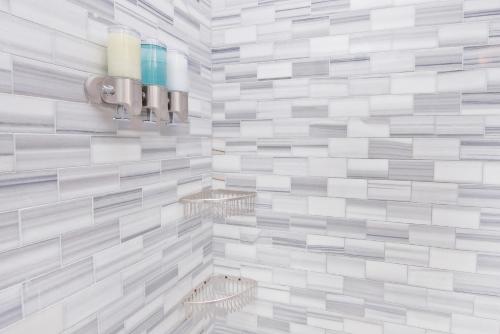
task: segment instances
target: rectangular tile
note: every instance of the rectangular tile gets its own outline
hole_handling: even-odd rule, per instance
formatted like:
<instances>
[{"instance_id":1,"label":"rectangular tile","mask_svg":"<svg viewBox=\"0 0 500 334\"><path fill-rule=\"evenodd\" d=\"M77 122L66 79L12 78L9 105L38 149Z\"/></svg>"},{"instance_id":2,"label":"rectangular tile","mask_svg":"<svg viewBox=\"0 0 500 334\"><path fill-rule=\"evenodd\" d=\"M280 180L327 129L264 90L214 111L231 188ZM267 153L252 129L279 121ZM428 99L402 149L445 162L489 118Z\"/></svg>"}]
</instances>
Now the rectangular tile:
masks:
<instances>
[{"instance_id":1,"label":"rectangular tile","mask_svg":"<svg viewBox=\"0 0 500 334\"><path fill-rule=\"evenodd\" d=\"M19 248L2 253L1 258L0 272L1 282L0 287L4 288L38 275L43 274L60 267L60 250L59 239L57 238Z\"/></svg>"},{"instance_id":2,"label":"rectangular tile","mask_svg":"<svg viewBox=\"0 0 500 334\"><path fill-rule=\"evenodd\" d=\"M14 143L14 135L0 135L0 171L5 172L14 171L15 166Z\"/></svg>"},{"instance_id":3,"label":"rectangular tile","mask_svg":"<svg viewBox=\"0 0 500 334\"><path fill-rule=\"evenodd\" d=\"M0 175L0 210L5 211L20 208L44 204L57 200L57 174L56 170L39 171L14 173L8 173Z\"/></svg>"},{"instance_id":4,"label":"rectangular tile","mask_svg":"<svg viewBox=\"0 0 500 334\"><path fill-rule=\"evenodd\" d=\"M95 280L98 281L102 280L107 277L116 273L140 260L142 257L143 243L141 238L134 238L117 245L93 254Z\"/></svg>"},{"instance_id":5,"label":"rectangular tile","mask_svg":"<svg viewBox=\"0 0 500 334\"><path fill-rule=\"evenodd\" d=\"M45 169L60 167L83 166L90 164L90 138L86 136L74 135L37 135L21 134L16 136L16 170L22 170Z\"/></svg>"},{"instance_id":6,"label":"rectangular tile","mask_svg":"<svg viewBox=\"0 0 500 334\"><path fill-rule=\"evenodd\" d=\"M111 191L118 190L120 180L118 167L107 165L109 166L84 167L60 169L58 173L59 175L59 191L62 199L69 199L86 196L95 195Z\"/></svg>"},{"instance_id":7,"label":"rectangular tile","mask_svg":"<svg viewBox=\"0 0 500 334\"><path fill-rule=\"evenodd\" d=\"M134 189L126 191L112 193L96 197L93 198L94 218L95 223L99 224L99 223L112 221L118 218L139 210L142 206L142 189Z\"/></svg>"},{"instance_id":8,"label":"rectangular tile","mask_svg":"<svg viewBox=\"0 0 500 334\"><path fill-rule=\"evenodd\" d=\"M110 224L103 224L63 234L61 238L62 256L62 260L64 264L72 263L80 259L86 258L99 251L110 247L120 242L119 225L118 223L114 223Z\"/></svg>"},{"instance_id":9,"label":"rectangular tile","mask_svg":"<svg viewBox=\"0 0 500 334\"><path fill-rule=\"evenodd\" d=\"M60 99L65 100L82 102L86 101L82 87L87 76L85 72L71 69L64 67L23 58L15 57L13 64L13 81L14 93L18 94Z\"/></svg>"},{"instance_id":10,"label":"rectangular tile","mask_svg":"<svg viewBox=\"0 0 500 334\"><path fill-rule=\"evenodd\" d=\"M6 289L0 291L0 299L2 307L0 307L0 328L6 327L22 319L23 315L22 307L21 294L21 290L18 285L10 288Z\"/></svg>"},{"instance_id":11,"label":"rectangular tile","mask_svg":"<svg viewBox=\"0 0 500 334\"><path fill-rule=\"evenodd\" d=\"M24 133L28 132L37 133L53 133L54 129L55 106L52 100L31 97L19 95L4 94L0 94L0 99L2 102L0 106L0 132L9 132Z\"/></svg>"},{"instance_id":12,"label":"rectangular tile","mask_svg":"<svg viewBox=\"0 0 500 334\"><path fill-rule=\"evenodd\" d=\"M139 138L129 137L92 137L91 146L91 159L92 163L111 163L131 161L136 161L141 159L141 146Z\"/></svg>"},{"instance_id":13,"label":"rectangular tile","mask_svg":"<svg viewBox=\"0 0 500 334\"><path fill-rule=\"evenodd\" d=\"M39 311L44 308L57 302L94 283L93 270L93 264L92 259L85 259L85 260L75 263L34 279L28 281L23 284L24 308L26 314L31 314Z\"/></svg>"},{"instance_id":14,"label":"rectangular tile","mask_svg":"<svg viewBox=\"0 0 500 334\"><path fill-rule=\"evenodd\" d=\"M20 210L21 232L23 243L28 243L51 238L70 231L90 226L93 223L92 218L92 200L88 198L76 200L67 202L63 202L26 209Z\"/></svg>"}]
</instances>

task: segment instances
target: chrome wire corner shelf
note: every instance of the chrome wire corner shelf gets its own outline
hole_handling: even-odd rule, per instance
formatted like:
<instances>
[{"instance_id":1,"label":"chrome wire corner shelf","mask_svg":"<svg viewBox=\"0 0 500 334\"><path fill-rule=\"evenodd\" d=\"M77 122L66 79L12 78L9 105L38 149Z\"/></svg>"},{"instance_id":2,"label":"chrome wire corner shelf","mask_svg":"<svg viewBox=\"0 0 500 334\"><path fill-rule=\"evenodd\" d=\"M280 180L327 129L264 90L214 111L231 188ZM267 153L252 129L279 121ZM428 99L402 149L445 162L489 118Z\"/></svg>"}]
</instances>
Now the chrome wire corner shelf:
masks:
<instances>
[{"instance_id":1,"label":"chrome wire corner shelf","mask_svg":"<svg viewBox=\"0 0 500 334\"><path fill-rule=\"evenodd\" d=\"M184 303L186 310L186 315L189 319L195 315L205 317L210 317L223 316L229 313L240 311L246 305L250 303L255 299L256 289L256 281L246 278L228 276L220 275L216 275L199 284L185 300Z\"/></svg>"},{"instance_id":2,"label":"chrome wire corner shelf","mask_svg":"<svg viewBox=\"0 0 500 334\"><path fill-rule=\"evenodd\" d=\"M180 202L184 204L184 213L186 217L191 217L203 214L209 214L215 217L220 218L242 215L254 215L256 192L237 191L222 189L212 190L214 189L208 189L201 192L181 198Z\"/></svg>"}]
</instances>

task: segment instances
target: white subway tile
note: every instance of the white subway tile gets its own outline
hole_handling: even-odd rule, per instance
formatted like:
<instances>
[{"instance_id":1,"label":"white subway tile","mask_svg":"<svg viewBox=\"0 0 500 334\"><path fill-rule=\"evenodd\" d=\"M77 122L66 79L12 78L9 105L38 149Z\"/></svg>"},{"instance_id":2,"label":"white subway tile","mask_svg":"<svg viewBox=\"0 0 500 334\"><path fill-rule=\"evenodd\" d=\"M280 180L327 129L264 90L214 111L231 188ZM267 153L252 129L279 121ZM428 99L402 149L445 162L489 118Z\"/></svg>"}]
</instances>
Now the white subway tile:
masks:
<instances>
[{"instance_id":1,"label":"white subway tile","mask_svg":"<svg viewBox=\"0 0 500 334\"><path fill-rule=\"evenodd\" d=\"M346 205L345 203L345 199L339 198L318 197L308 196L308 202L309 214L314 215L326 216L339 217L345 217L345 209Z\"/></svg>"},{"instance_id":2,"label":"white subway tile","mask_svg":"<svg viewBox=\"0 0 500 334\"><path fill-rule=\"evenodd\" d=\"M480 208L472 208L453 206L434 206L432 210L432 225L447 226L461 228L479 228L480 220Z\"/></svg>"},{"instance_id":3,"label":"white subway tile","mask_svg":"<svg viewBox=\"0 0 500 334\"><path fill-rule=\"evenodd\" d=\"M476 270L477 257L475 253L450 249L436 248L430 248L430 267L440 269L451 270L456 271L475 272Z\"/></svg>"},{"instance_id":4,"label":"white subway tile","mask_svg":"<svg viewBox=\"0 0 500 334\"><path fill-rule=\"evenodd\" d=\"M436 161L434 165L434 180L437 181L447 182L468 183L482 183L482 173L483 171L481 162L471 161Z\"/></svg>"},{"instance_id":5,"label":"white subway tile","mask_svg":"<svg viewBox=\"0 0 500 334\"><path fill-rule=\"evenodd\" d=\"M416 73L393 74L391 77L391 94L405 94L428 93L435 93L437 88L436 83L436 73L432 72L414 72Z\"/></svg>"},{"instance_id":6,"label":"white subway tile","mask_svg":"<svg viewBox=\"0 0 500 334\"><path fill-rule=\"evenodd\" d=\"M377 9L371 11L371 24L372 30L394 29L398 28L411 27L415 25L415 7L393 7L389 8Z\"/></svg>"}]
</instances>

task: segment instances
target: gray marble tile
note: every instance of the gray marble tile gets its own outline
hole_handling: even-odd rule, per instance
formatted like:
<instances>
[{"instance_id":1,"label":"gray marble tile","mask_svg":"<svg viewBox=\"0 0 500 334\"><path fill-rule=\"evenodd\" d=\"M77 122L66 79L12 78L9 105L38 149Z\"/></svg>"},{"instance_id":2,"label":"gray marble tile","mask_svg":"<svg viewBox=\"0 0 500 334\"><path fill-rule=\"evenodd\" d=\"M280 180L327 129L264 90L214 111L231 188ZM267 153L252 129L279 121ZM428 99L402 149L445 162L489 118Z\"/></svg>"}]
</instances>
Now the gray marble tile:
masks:
<instances>
[{"instance_id":1,"label":"gray marble tile","mask_svg":"<svg viewBox=\"0 0 500 334\"><path fill-rule=\"evenodd\" d=\"M393 243L386 243L385 248L385 258L387 262L394 263L405 264L407 265L424 266L424 267L429 265L429 251L428 247Z\"/></svg>"},{"instance_id":2,"label":"gray marble tile","mask_svg":"<svg viewBox=\"0 0 500 334\"><path fill-rule=\"evenodd\" d=\"M93 254L95 280L98 281L102 280L109 276L114 274L137 262L142 259L142 253L143 247L142 238L134 238L98 252Z\"/></svg>"},{"instance_id":3,"label":"gray marble tile","mask_svg":"<svg viewBox=\"0 0 500 334\"><path fill-rule=\"evenodd\" d=\"M98 322L97 317L93 316L90 316L90 317L83 320L63 332L63 334L97 334L98 332Z\"/></svg>"},{"instance_id":4,"label":"gray marble tile","mask_svg":"<svg viewBox=\"0 0 500 334\"><path fill-rule=\"evenodd\" d=\"M352 10L350 11L343 11L331 14L330 19L331 31L336 34L367 31L371 29L370 20L370 11L366 10Z\"/></svg>"},{"instance_id":5,"label":"gray marble tile","mask_svg":"<svg viewBox=\"0 0 500 334\"><path fill-rule=\"evenodd\" d=\"M52 238L64 233L82 228L88 227L93 224L92 217L92 198L84 198L76 200L41 206L20 210L21 234L24 243L30 243L36 241Z\"/></svg>"},{"instance_id":6,"label":"gray marble tile","mask_svg":"<svg viewBox=\"0 0 500 334\"><path fill-rule=\"evenodd\" d=\"M178 179L190 176L190 160L185 158L180 158L176 159L163 160L161 163L161 168L162 178L166 181L172 180L174 179Z\"/></svg>"},{"instance_id":7,"label":"gray marble tile","mask_svg":"<svg viewBox=\"0 0 500 334\"><path fill-rule=\"evenodd\" d=\"M415 203L407 202L398 202L389 201L387 204L387 220L397 222L407 223L414 224L421 224L430 225L431 221L432 210L430 205L426 204Z\"/></svg>"},{"instance_id":8,"label":"gray marble tile","mask_svg":"<svg viewBox=\"0 0 500 334\"><path fill-rule=\"evenodd\" d=\"M497 276L471 273L457 272L454 275L454 291L461 292L470 293L482 295L500 296L500 286L498 281Z\"/></svg>"},{"instance_id":9,"label":"gray marble tile","mask_svg":"<svg viewBox=\"0 0 500 334\"><path fill-rule=\"evenodd\" d=\"M115 134L117 130L117 125L113 119L114 111L112 108L107 108L101 105L96 105L85 103L62 101L57 101L56 106L56 129L57 133L88 134Z\"/></svg>"},{"instance_id":10,"label":"gray marble tile","mask_svg":"<svg viewBox=\"0 0 500 334\"><path fill-rule=\"evenodd\" d=\"M407 137L426 136L430 136L434 135L435 129L435 121L434 117L430 116L414 116L408 117L403 116L401 117L395 117L391 118L390 123L390 130L391 136L402 136Z\"/></svg>"},{"instance_id":11,"label":"gray marble tile","mask_svg":"<svg viewBox=\"0 0 500 334\"><path fill-rule=\"evenodd\" d=\"M436 121L435 130L437 135L444 136L479 136L483 135L485 130L484 120L482 117L472 116L437 116Z\"/></svg>"},{"instance_id":12,"label":"gray marble tile","mask_svg":"<svg viewBox=\"0 0 500 334\"><path fill-rule=\"evenodd\" d=\"M9 14L8 13L0 12L0 16L3 23L2 28L0 31L0 45L2 46L2 50L13 54L41 60L51 60L53 47L52 46L52 38L51 31L45 27ZM11 31L17 31L16 37Z\"/></svg>"},{"instance_id":13,"label":"gray marble tile","mask_svg":"<svg viewBox=\"0 0 500 334\"><path fill-rule=\"evenodd\" d=\"M14 173L0 174L0 211L6 211L19 208L44 204L57 200L58 196L57 191L57 172L54 170L47 170L43 171L26 172Z\"/></svg>"},{"instance_id":14,"label":"gray marble tile","mask_svg":"<svg viewBox=\"0 0 500 334\"><path fill-rule=\"evenodd\" d=\"M286 222L287 225L289 220L290 227L289 227L292 232L302 232L306 233L319 234L323 235L326 234L327 228L327 219L322 217L304 216L292 216L288 219L287 215L281 215L277 217L274 215L274 219L278 222Z\"/></svg>"},{"instance_id":15,"label":"gray marble tile","mask_svg":"<svg viewBox=\"0 0 500 334\"><path fill-rule=\"evenodd\" d=\"M22 319L23 315L22 302L21 290L18 286L14 286L0 291L0 299L1 303L0 312L0 328L3 328L13 323Z\"/></svg>"},{"instance_id":16,"label":"gray marble tile","mask_svg":"<svg viewBox=\"0 0 500 334\"><path fill-rule=\"evenodd\" d=\"M145 289L146 297L150 298L159 295L163 293L174 286L178 279L178 266L174 266L170 268L164 268L161 272L154 276L147 278L145 285Z\"/></svg>"},{"instance_id":17,"label":"gray marble tile","mask_svg":"<svg viewBox=\"0 0 500 334\"><path fill-rule=\"evenodd\" d=\"M14 248L19 245L20 241L19 228L19 220L17 211L12 211L8 212L0 213L0 251L8 250L9 249Z\"/></svg>"},{"instance_id":18,"label":"gray marble tile","mask_svg":"<svg viewBox=\"0 0 500 334\"><path fill-rule=\"evenodd\" d=\"M327 178L313 177L291 177L291 193L296 195L309 196L327 196Z\"/></svg>"},{"instance_id":19,"label":"gray marble tile","mask_svg":"<svg viewBox=\"0 0 500 334\"><path fill-rule=\"evenodd\" d=\"M119 218L120 226L120 234L122 241L126 241L137 237L149 232L160 227L161 223L161 213L159 208L153 208L151 209L143 210L133 214L125 216Z\"/></svg>"},{"instance_id":20,"label":"gray marble tile","mask_svg":"<svg viewBox=\"0 0 500 334\"><path fill-rule=\"evenodd\" d=\"M54 133L55 103L51 100L18 95L4 94L0 94L0 132L9 132L24 133L28 132L37 133Z\"/></svg>"},{"instance_id":21,"label":"gray marble tile","mask_svg":"<svg viewBox=\"0 0 500 334\"><path fill-rule=\"evenodd\" d=\"M110 193L105 195L94 197L93 202L94 216L94 220L96 224L112 221L120 217L136 212L142 207L142 189L132 189L132 190Z\"/></svg>"},{"instance_id":22,"label":"gray marble tile","mask_svg":"<svg viewBox=\"0 0 500 334\"><path fill-rule=\"evenodd\" d=\"M333 57L330 61L330 75L333 77L342 78L346 78L350 76L363 75L370 74L371 70L370 61L370 56L358 56L360 55L348 57L344 56L337 56Z\"/></svg>"},{"instance_id":23,"label":"gray marble tile","mask_svg":"<svg viewBox=\"0 0 500 334\"><path fill-rule=\"evenodd\" d=\"M434 177L434 162L430 160L389 160L389 179L398 180L404 180L427 181L432 181Z\"/></svg>"},{"instance_id":24,"label":"gray marble tile","mask_svg":"<svg viewBox=\"0 0 500 334\"><path fill-rule=\"evenodd\" d=\"M500 230L500 209L483 208L481 211L480 216L480 227L484 229L493 230Z\"/></svg>"},{"instance_id":25,"label":"gray marble tile","mask_svg":"<svg viewBox=\"0 0 500 334\"><path fill-rule=\"evenodd\" d=\"M492 139L462 139L460 143L460 154L462 159L467 160L500 160L500 155L499 151L500 145L500 140Z\"/></svg>"},{"instance_id":26,"label":"gray marble tile","mask_svg":"<svg viewBox=\"0 0 500 334\"><path fill-rule=\"evenodd\" d=\"M348 9L349 7L349 1L347 0L340 0L328 1L326 2L322 0L312 0L311 3L311 12L314 14L327 14L331 13L340 12Z\"/></svg>"},{"instance_id":27,"label":"gray marble tile","mask_svg":"<svg viewBox=\"0 0 500 334\"><path fill-rule=\"evenodd\" d=\"M500 195L500 187L496 186L482 185L460 185L458 192L458 203L462 205L486 207L495 208L500 208L500 203L498 203L498 199Z\"/></svg>"},{"instance_id":28,"label":"gray marble tile","mask_svg":"<svg viewBox=\"0 0 500 334\"><path fill-rule=\"evenodd\" d=\"M412 157L412 140L404 138L378 139L371 138L369 141L369 150L368 154L370 158L402 159L407 159Z\"/></svg>"},{"instance_id":29,"label":"gray marble tile","mask_svg":"<svg viewBox=\"0 0 500 334\"><path fill-rule=\"evenodd\" d=\"M140 138L141 143L142 155L142 159L147 160L154 160L167 159L176 155L176 137L156 136L144 136Z\"/></svg>"},{"instance_id":30,"label":"gray marble tile","mask_svg":"<svg viewBox=\"0 0 500 334\"><path fill-rule=\"evenodd\" d=\"M11 93L12 91L12 63L11 56L8 54L0 53L0 92L5 93Z\"/></svg>"},{"instance_id":31,"label":"gray marble tile","mask_svg":"<svg viewBox=\"0 0 500 334\"><path fill-rule=\"evenodd\" d=\"M347 124L331 124L324 122L320 123L311 123L309 127L309 133L310 137L336 138L337 137L347 137Z\"/></svg>"},{"instance_id":32,"label":"gray marble tile","mask_svg":"<svg viewBox=\"0 0 500 334\"><path fill-rule=\"evenodd\" d=\"M99 194L112 191L119 190L120 178L118 167L108 165L106 166L88 167L70 168L60 169L58 173L59 175L59 187L60 197L63 199L69 199Z\"/></svg>"},{"instance_id":33,"label":"gray marble tile","mask_svg":"<svg viewBox=\"0 0 500 334\"><path fill-rule=\"evenodd\" d=\"M394 242L400 242L404 243L408 242L409 236L409 226L406 224L397 224L392 222L378 221L367 221L366 227L366 234L368 239L377 241Z\"/></svg>"},{"instance_id":34,"label":"gray marble tile","mask_svg":"<svg viewBox=\"0 0 500 334\"><path fill-rule=\"evenodd\" d=\"M143 185L147 185L156 183L160 181L161 162L157 161L152 161L150 162L144 162L124 165L120 166L120 187L123 189L128 189L135 188L139 187Z\"/></svg>"},{"instance_id":35,"label":"gray marble tile","mask_svg":"<svg viewBox=\"0 0 500 334\"><path fill-rule=\"evenodd\" d=\"M455 115L460 113L461 94L457 93L442 93L438 94L416 94L414 98L414 106L415 114L426 115Z\"/></svg>"},{"instance_id":36,"label":"gray marble tile","mask_svg":"<svg viewBox=\"0 0 500 334\"><path fill-rule=\"evenodd\" d=\"M47 63L40 62L23 58L15 57L13 64L13 83L14 93L18 94L45 97L73 101L86 101L82 87L87 76L85 72L75 70Z\"/></svg>"},{"instance_id":37,"label":"gray marble tile","mask_svg":"<svg viewBox=\"0 0 500 334\"><path fill-rule=\"evenodd\" d=\"M346 278L344 281L344 295L365 299L367 301L378 302L382 302L384 298L384 283L369 280L352 278Z\"/></svg>"},{"instance_id":38,"label":"gray marble tile","mask_svg":"<svg viewBox=\"0 0 500 334\"><path fill-rule=\"evenodd\" d=\"M298 62L294 62L292 69L293 77L329 77L329 60L322 60L320 61Z\"/></svg>"},{"instance_id":39,"label":"gray marble tile","mask_svg":"<svg viewBox=\"0 0 500 334\"><path fill-rule=\"evenodd\" d=\"M459 190L457 184L448 183L426 182L412 182L412 201L423 203L450 204L457 202Z\"/></svg>"},{"instance_id":40,"label":"gray marble tile","mask_svg":"<svg viewBox=\"0 0 500 334\"><path fill-rule=\"evenodd\" d=\"M477 271L478 273L495 275L499 275L500 273L500 256L496 255L482 254L478 254L477 261Z\"/></svg>"},{"instance_id":41,"label":"gray marble tile","mask_svg":"<svg viewBox=\"0 0 500 334\"><path fill-rule=\"evenodd\" d=\"M463 6L462 1L452 0L447 1L433 2L429 3L425 3L416 7L415 12L415 23L417 26L426 25L435 25L459 22L461 22L463 17Z\"/></svg>"},{"instance_id":42,"label":"gray marble tile","mask_svg":"<svg viewBox=\"0 0 500 334\"><path fill-rule=\"evenodd\" d=\"M381 180L368 180L368 199L385 200L410 201L411 193L411 181L403 181Z\"/></svg>"},{"instance_id":43,"label":"gray marble tile","mask_svg":"<svg viewBox=\"0 0 500 334\"><path fill-rule=\"evenodd\" d=\"M275 319L271 319L260 316L258 316L257 319L257 327L262 330L267 331L271 331L275 333L288 333L290 329L290 322L277 320Z\"/></svg>"},{"instance_id":44,"label":"gray marble tile","mask_svg":"<svg viewBox=\"0 0 500 334\"><path fill-rule=\"evenodd\" d=\"M1 265L0 266L0 288L4 288L21 282L25 280L51 271L60 267L60 243L59 238L57 238L11 250L0 254Z\"/></svg>"},{"instance_id":45,"label":"gray marble tile","mask_svg":"<svg viewBox=\"0 0 500 334\"><path fill-rule=\"evenodd\" d=\"M51 272L47 274L28 281L23 284L24 308L25 314L32 314L63 299L68 296L94 283L93 266L92 258L84 260Z\"/></svg>"},{"instance_id":46,"label":"gray marble tile","mask_svg":"<svg viewBox=\"0 0 500 334\"><path fill-rule=\"evenodd\" d=\"M99 323L102 333L113 333L125 329L125 321L143 307L145 303L143 289L137 289L135 290L124 294L124 296L107 306L98 313Z\"/></svg>"},{"instance_id":47,"label":"gray marble tile","mask_svg":"<svg viewBox=\"0 0 500 334\"><path fill-rule=\"evenodd\" d=\"M0 135L0 172L5 172L14 171L15 166L14 145L14 136L5 134L6 135Z\"/></svg>"},{"instance_id":48,"label":"gray marble tile","mask_svg":"<svg viewBox=\"0 0 500 334\"><path fill-rule=\"evenodd\" d=\"M141 160L141 144L139 138L131 137L99 137L93 136L91 142L91 159L92 163L112 163Z\"/></svg>"},{"instance_id":49,"label":"gray marble tile","mask_svg":"<svg viewBox=\"0 0 500 334\"><path fill-rule=\"evenodd\" d=\"M78 260L86 258L99 251L110 247L120 242L120 234L118 221L115 223L108 223L95 226L64 234L61 238L62 256L62 260L64 264L72 263Z\"/></svg>"},{"instance_id":50,"label":"gray marble tile","mask_svg":"<svg viewBox=\"0 0 500 334\"><path fill-rule=\"evenodd\" d=\"M16 136L16 170L23 170L46 169L60 167L83 166L90 164L90 137L78 135L38 135L20 134Z\"/></svg>"},{"instance_id":51,"label":"gray marble tile","mask_svg":"<svg viewBox=\"0 0 500 334\"><path fill-rule=\"evenodd\" d=\"M410 243L418 245L441 247L450 248L455 248L455 228L437 226L421 225L411 225L409 231Z\"/></svg>"},{"instance_id":52,"label":"gray marble tile","mask_svg":"<svg viewBox=\"0 0 500 334\"><path fill-rule=\"evenodd\" d=\"M103 0L105 1L97 0L71 0L69 1L83 8L89 12L93 13L105 18L110 19L114 19L114 2L111 0Z\"/></svg>"},{"instance_id":53,"label":"gray marble tile","mask_svg":"<svg viewBox=\"0 0 500 334\"><path fill-rule=\"evenodd\" d=\"M78 38L65 34L56 33L54 37L53 48L54 46L54 60L57 65L60 65L65 67L92 73L105 74L107 69L106 56L106 48L100 45Z\"/></svg>"}]
</instances>

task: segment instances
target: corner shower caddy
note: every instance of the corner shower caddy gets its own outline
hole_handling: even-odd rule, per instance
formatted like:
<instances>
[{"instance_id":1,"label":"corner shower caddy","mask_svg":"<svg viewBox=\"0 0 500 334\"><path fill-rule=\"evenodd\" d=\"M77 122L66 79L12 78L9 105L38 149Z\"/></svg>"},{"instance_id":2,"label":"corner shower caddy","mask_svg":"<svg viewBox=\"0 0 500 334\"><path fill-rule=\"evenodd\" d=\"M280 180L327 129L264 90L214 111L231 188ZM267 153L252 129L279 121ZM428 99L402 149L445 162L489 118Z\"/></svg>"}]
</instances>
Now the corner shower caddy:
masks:
<instances>
[{"instance_id":1,"label":"corner shower caddy","mask_svg":"<svg viewBox=\"0 0 500 334\"><path fill-rule=\"evenodd\" d=\"M218 275L210 278L198 285L186 299L184 303L186 310L186 315L189 319L195 314L211 318L224 315L241 310L244 306L252 302L255 298L256 286L256 281L246 278Z\"/></svg>"},{"instance_id":2,"label":"corner shower caddy","mask_svg":"<svg viewBox=\"0 0 500 334\"><path fill-rule=\"evenodd\" d=\"M240 310L246 305L254 301L256 288L257 284L255 280L239 277L217 275L211 277L200 284L191 292L184 302L187 317L190 318L195 314L199 314L203 317L213 317L223 315ZM222 189L206 189L201 192L181 198L180 202L184 204L184 212L186 217L191 217L199 215L209 215L215 218L225 218L233 216L246 215L254 215L256 192L237 191Z\"/></svg>"},{"instance_id":3,"label":"corner shower caddy","mask_svg":"<svg viewBox=\"0 0 500 334\"><path fill-rule=\"evenodd\" d=\"M239 191L223 189L206 189L201 192L181 198L180 202L184 204L184 212L186 217L190 217L207 214L217 218L225 218L240 215L250 215L254 213L256 192Z\"/></svg>"}]
</instances>

